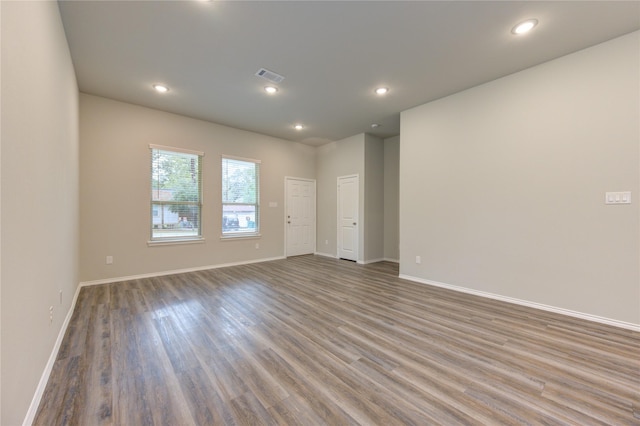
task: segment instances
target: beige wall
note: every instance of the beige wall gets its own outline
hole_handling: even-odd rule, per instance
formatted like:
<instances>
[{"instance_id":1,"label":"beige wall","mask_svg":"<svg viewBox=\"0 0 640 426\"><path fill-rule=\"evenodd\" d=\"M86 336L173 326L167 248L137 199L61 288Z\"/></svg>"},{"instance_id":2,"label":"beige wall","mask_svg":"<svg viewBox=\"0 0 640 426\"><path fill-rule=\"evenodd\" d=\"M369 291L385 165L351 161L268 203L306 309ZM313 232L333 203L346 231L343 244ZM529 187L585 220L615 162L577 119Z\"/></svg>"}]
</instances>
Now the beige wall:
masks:
<instances>
[{"instance_id":1,"label":"beige wall","mask_svg":"<svg viewBox=\"0 0 640 426\"><path fill-rule=\"evenodd\" d=\"M400 236L401 274L634 324L640 324L639 228L640 62L640 33L634 33L431 103L401 113L400 190ZM604 205L605 191L632 191L633 205ZM416 264L415 256L422 256L422 264Z\"/></svg>"},{"instance_id":2,"label":"beige wall","mask_svg":"<svg viewBox=\"0 0 640 426\"><path fill-rule=\"evenodd\" d=\"M384 139L384 259L394 261L399 261L399 166L400 136Z\"/></svg>"},{"instance_id":3,"label":"beige wall","mask_svg":"<svg viewBox=\"0 0 640 426\"><path fill-rule=\"evenodd\" d=\"M1 168L2 201L1 224L1 347L2 425L22 424L68 311L78 283L78 90L65 36L56 2L4 2L0 2L2 35ZM54 308L53 323L49 319L49 306ZM60 290L63 294L62 304L59 300Z\"/></svg>"},{"instance_id":4,"label":"beige wall","mask_svg":"<svg viewBox=\"0 0 640 426\"><path fill-rule=\"evenodd\" d=\"M81 94L80 98L81 228L80 278L84 282L272 258L284 256L284 176L315 179L315 148L295 143L151 109L88 95ZM203 202L202 223L205 240L203 244L148 246L150 222L150 158L149 143L203 151ZM222 154L261 160L260 176L261 228L262 237L258 239L224 241L220 240L221 208L221 178L220 159ZM105 256L113 256L114 264L106 265ZM278 203L276 207L269 207L270 202Z\"/></svg>"},{"instance_id":5,"label":"beige wall","mask_svg":"<svg viewBox=\"0 0 640 426\"><path fill-rule=\"evenodd\" d=\"M382 142L365 133L316 148L98 97L79 94L56 2L0 2L2 54L0 169L0 331L0 424L20 424L25 417L79 282L279 257L284 255L284 176L317 179L317 252L336 256L337 176L360 175L360 261L399 257L403 275L548 305L640 325L640 213L638 208L640 140L640 36L638 32L402 113L402 150L398 137ZM204 151L204 244L149 247L149 143ZM262 239L220 241L220 158L222 154L261 159ZM632 190L634 203L628 206L604 206L604 191ZM106 255L114 256L114 265L105 265ZM49 306L54 306L53 323L49 323Z\"/></svg>"}]
</instances>

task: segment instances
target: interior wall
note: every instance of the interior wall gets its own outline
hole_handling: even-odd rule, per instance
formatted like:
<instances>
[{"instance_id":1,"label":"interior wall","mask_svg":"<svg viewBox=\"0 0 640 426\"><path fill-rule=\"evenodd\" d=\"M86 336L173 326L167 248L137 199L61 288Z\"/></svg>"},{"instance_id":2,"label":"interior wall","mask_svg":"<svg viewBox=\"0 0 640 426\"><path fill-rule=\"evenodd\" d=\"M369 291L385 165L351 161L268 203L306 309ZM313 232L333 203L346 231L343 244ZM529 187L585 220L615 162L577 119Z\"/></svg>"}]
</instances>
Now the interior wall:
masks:
<instances>
[{"instance_id":1,"label":"interior wall","mask_svg":"<svg viewBox=\"0 0 640 426\"><path fill-rule=\"evenodd\" d=\"M399 190L400 136L384 139L384 244L384 260L399 262Z\"/></svg>"},{"instance_id":2,"label":"interior wall","mask_svg":"<svg viewBox=\"0 0 640 426\"><path fill-rule=\"evenodd\" d=\"M383 140L372 135L365 134L365 164L364 187L365 192L364 199L365 203L364 230L364 252L363 261L366 263L374 262L383 260L384 256L384 144Z\"/></svg>"},{"instance_id":3,"label":"interior wall","mask_svg":"<svg viewBox=\"0 0 640 426\"><path fill-rule=\"evenodd\" d=\"M1 192L2 196L1 215L1 294L1 357L2 415L0 423L4 425L22 424L70 307L78 282L78 92L72 63L56 2L4 2L0 3L1 15L1 93ZM50 322L50 307L53 307L53 320Z\"/></svg>"},{"instance_id":4,"label":"interior wall","mask_svg":"<svg viewBox=\"0 0 640 426\"><path fill-rule=\"evenodd\" d=\"M359 223L363 224L364 210L364 188L365 160L364 156L365 144L365 134L360 134L345 139L327 144L317 148L317 246L317 253L333 257L337 256L337 178L342 176L359 174L360 193L359 198ZM360 261L363 257L363 234L361 226L359 232L360 249L357 253Z\"/></svg>"},{"instance_id":5,"label":"interior wall","mask_svg":"<svg viewBox=\"0 0 640 426\"><path fill-rule=\"evenodd\" d=\"M438 282L634 324L640 324L639 175L640 115L640 32L636 32L401 113L400 188L400 252L401 274L422 280ZM604 205L605 191L632 191L632 205ZM416 256L421 256L421 264L416 263Z\"/></svg>"},{"instance_id":6,"label":"interior wall","mask_svg":"<svg viewBox=\"0 0 640 426\"><path fill-rule=\"evenodd\" d=\"M147 108L81 93L80 97L81 221L80 281L92 281L241 262L284 257L284 176L315 179L315 148L304 145ZM204 151L203 166L203 200L202 223L204 243L178 245L148 246L150 235L150 144ZM227 155L261 160L260 175L261 239L221 240L221 155ZM113 264L106 265L106 256L113 256Z\"/></svg>"}]
</instances>

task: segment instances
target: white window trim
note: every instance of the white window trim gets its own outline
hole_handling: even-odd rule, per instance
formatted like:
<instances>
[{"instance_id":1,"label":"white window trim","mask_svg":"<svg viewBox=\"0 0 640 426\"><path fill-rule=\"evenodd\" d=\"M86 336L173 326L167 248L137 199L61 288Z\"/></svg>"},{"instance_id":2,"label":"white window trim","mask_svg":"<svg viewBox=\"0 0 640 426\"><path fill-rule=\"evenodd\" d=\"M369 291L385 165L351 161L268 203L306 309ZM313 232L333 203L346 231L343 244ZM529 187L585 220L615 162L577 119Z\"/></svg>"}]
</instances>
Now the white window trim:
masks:
<instances>
[{"instance_id":1,"label":"white window trim","mask_svg":"<svg viewBox=\"0 0 640 426\"><path fill-rule=\"evenodd\" d=\"M229 241L242 240L255 239L259 239L263 236L259 233L253 234L241 233L237 233L235 234L229 234L221 235L220 238L221 241Z\"/></svg>"},{"instance_id":2,"label":"white window trim","mask_svg":"<svg viewBox=\"0 0 640 426\"><path fill-rule=\"evenodd\" d=\"M220 157L221 161L223 159L228 159L240 161L251 162L259 164L261 164L261 160L244 157L243 157L228 155L221 154Z\"/></svg>"},{"instance_id":3,"label":"white window trim","mask_svg":"<svg viewBox=\"0 0 640 426\"><path fill-rule=\"evenodd\" d=\"M176 147L165 146L153 144L149 144L149 149L161 150L171 152L175 152L194 155L202 156L206 155L201 151L192 150Z\"/></svg>"},{"instance_id":4,"label":"white window trim","mask_svg":"<svg viewBox=\"0 0 640 426\"><path fill-rule=\"evenodd\" d=\"M175 245L196 244L205 243L205 237L196 237L192 238L186 237L181 237L176 239L154 240L150 240L146 242L149 247L158 246Z\"/></svg>"}]
</instances>

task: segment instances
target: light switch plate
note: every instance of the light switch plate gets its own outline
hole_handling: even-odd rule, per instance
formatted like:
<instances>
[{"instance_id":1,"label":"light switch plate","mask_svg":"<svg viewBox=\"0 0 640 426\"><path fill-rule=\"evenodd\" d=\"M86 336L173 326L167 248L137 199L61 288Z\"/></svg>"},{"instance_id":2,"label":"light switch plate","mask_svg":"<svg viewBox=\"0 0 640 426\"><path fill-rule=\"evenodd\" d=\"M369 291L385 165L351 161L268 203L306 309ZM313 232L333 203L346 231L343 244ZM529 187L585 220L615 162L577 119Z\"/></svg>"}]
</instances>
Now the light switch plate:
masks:
<instances>
[{"instance_id":1,"label":"light switch plate","mask_svg":"<svg viewBox=\"0 0 640 426\"><path fill-rule=\"evenodd\" d=\"M623 192L606 192L605 197L605 204L631 204L631 191L625 191Z\"/></svg>"}]
</instances>

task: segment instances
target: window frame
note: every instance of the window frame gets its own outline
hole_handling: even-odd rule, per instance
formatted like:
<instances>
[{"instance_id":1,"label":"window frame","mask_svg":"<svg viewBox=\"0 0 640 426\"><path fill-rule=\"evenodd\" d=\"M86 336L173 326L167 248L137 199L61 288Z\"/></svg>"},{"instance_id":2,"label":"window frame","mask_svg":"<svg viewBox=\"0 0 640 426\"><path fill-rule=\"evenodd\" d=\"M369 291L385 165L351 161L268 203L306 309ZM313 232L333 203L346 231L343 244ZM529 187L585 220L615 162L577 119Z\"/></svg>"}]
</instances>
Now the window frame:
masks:
<instances>
[{"instance_id":1,"label":"window frame","mask_svg":"<svg viewBox=\"0 0 640 426\"><path fill-rule=\"evenodd\" d=\"M261 226L260 192L260 178L261 160L222 154L220 163L221 169L220 173L221 181L221 195L220 199L221 203L221 219L219 225L221 240L230 240L245 239L260 238L261 234L260 230ZM255 168L255 203L226 202L224 197L225 181L225 160L249 163L253 163ZM254 212L255 231L252 232L248 231L224 231L223 227L224 225L225 207L229 205L244 206L254 206Z\"/></svg>"},{"instance_id":2,"label":"window frame","mask_svg":"<svg viewBox=\"0 0 640 426\"><path fill-rule=\"evenodd\" d=\"M203 175L204 152L176 147L149 144L150 156L150 206L149 229L149 246L158 245L200 243L204 241L202 221L203 199L203 189L204 183L202 173ZM162 201L154 200L153 191L153 171L154 151L162 151L170 153L191 155L197 156L198 172L197 180L198 186L198 201ZM178 205L193 206L197 208L198 222L197 235L190 235L166 236L162 237L154 236L154 206L162 210L168 205Z\"/></svg>"}]
</instances>

